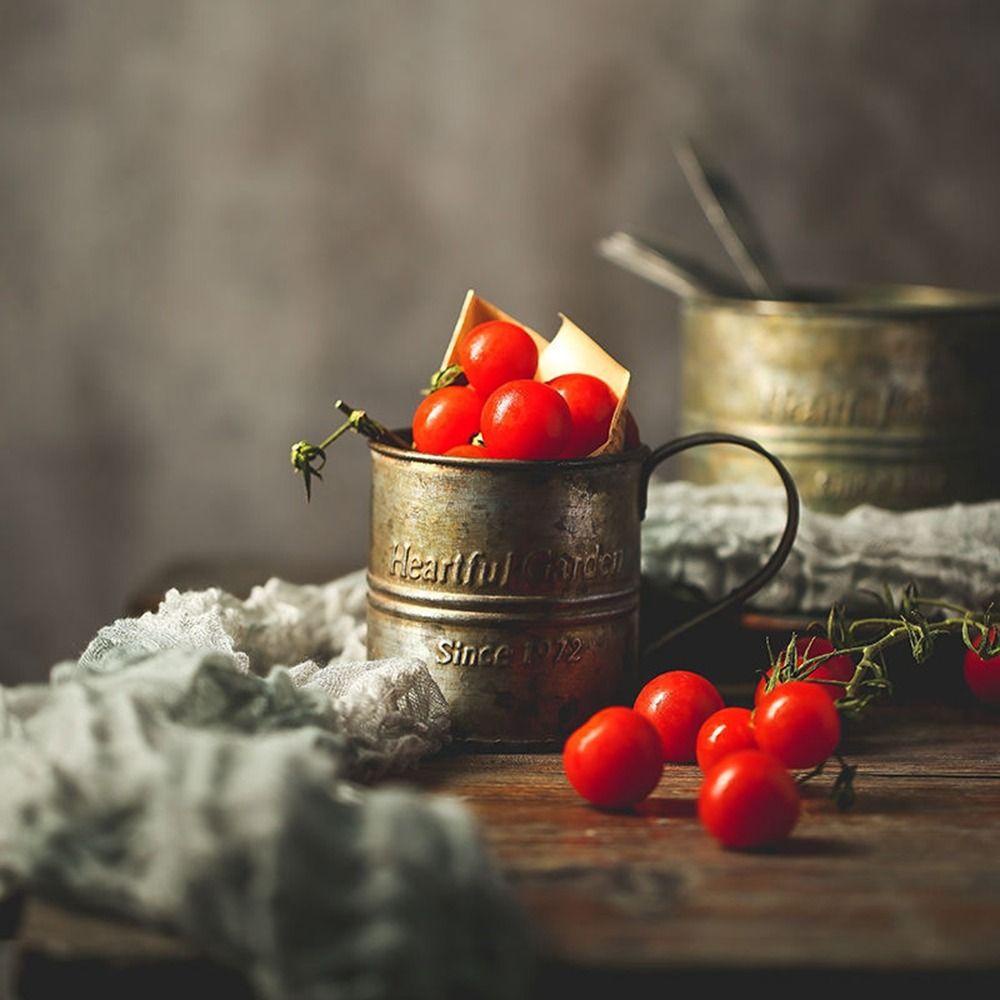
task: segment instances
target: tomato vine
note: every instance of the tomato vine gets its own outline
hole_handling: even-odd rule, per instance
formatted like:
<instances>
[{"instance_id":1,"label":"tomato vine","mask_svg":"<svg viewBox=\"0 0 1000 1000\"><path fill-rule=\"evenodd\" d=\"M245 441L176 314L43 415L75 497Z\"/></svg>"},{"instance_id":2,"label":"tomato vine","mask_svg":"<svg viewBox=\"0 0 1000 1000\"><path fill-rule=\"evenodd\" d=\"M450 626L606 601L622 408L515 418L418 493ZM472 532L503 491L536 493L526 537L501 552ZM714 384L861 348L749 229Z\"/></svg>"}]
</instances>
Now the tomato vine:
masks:
<instances>
[{"instance_id":1,"label":"tomato vine","mask_svg":"<svg viewBox=\"0 0 1000 1000\"><path fill-rule=\"evenodd\" d=\"M776 658L769 653L771 668L767 676L766 691L788 681L808 679L818 667L832 658L845 655L857 657L853 676L844 681L817 677L813 683L841 686L844 690L837 700L838 709L849 715L859 715L875 701L888 695L893 690L884 655L889 648L908 643L915 663L923 663L930 657L938 640L947 636L960 636L965 646L986 658L1000 655L1000 629L995 628L999 618L992 603L982 612L976 612L951 602L921 597L914 584L908 584L897 602L888 588L883 596L867 591L858 592L876 600L875 614L850 618L843 604L834 604L828 616L824 631L835 649L812 656L797 657L796 644L797 636L793 634L785 650Z\"/></svg>"}]
</instances>

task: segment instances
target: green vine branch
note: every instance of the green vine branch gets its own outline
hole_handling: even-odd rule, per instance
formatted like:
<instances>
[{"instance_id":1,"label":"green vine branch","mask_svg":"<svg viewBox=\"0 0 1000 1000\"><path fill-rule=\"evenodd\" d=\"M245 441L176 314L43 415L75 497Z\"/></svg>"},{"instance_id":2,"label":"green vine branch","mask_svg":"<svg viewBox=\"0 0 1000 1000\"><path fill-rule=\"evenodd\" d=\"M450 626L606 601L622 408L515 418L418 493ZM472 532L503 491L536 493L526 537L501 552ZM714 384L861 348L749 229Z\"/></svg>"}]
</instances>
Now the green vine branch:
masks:
<instances>
[{"instance_id":1,"label":"green vine branch","mask_svg":"<svg viewBox=\"0 0 1000 1000\"><path fill-rule=\"evenodd\" d=\"M1000 655L1000 631L995 607L991 604L982 612L975 612L950 602L921 597L912 583L905 588L897 604L891 594L873 595L879 604L876 615L849 619L843 605L834 605L828 617L825 630L834 650L816 655L800 657L796 647L797 636L793 634L785 650L775 659L772 655L767 690L787 681L808 679L824 662L847 654L856 660L853 676L845 681L817 677L815 683L838 685L844 689L837 701L838 709L849 714L859 714L874 701L892 692L884 653L893 646L908 644L915 663L922 663L929 658L937 641L946 636L960 636L965 646L987 658Z\"/></svg>"},{"instance_id":2,"label":"green vine branch","mask_svg":"<svg viewBox=\"0 0 1000 1000\"><path fill-rule=\"evenodd\" d=\"M798 637L793 633L783 652L775 658L769 649L770 669L767 674L766 690L770 691L782 683L810 678L821 665L835 658L850 656L854 661L854 672L847 681L818 676L813 682L842 687L837 703L838 710L848 715L857 716L873 702L890 694L892 687L887 668L885 654L893 646L908 645L915 662L922 663L930 657L939 639L959 635L964 645L986 658L1000 655L1000 630L996 611L992 603L982 612L975 612L953 602L921 597L913 584L905 587L897 603L889 589L882 595L864 592L875 601L875 613L861 617L849 617L843 604L833 605L825 624L825 631L833 650L809 656L809 644L801 652L797 645ZM858 768L835 754L839 767L830 794L838 809L848 809L855 802L854 781ZM831 761L827 761L797 779L800 784L820 776Z\"/></svg>"},{"instance_id":3,"label":"green vine branch","mask_svg":"<svg viewBox=\"0 0 1000 1000\"><path fill-rule=\"evenodd\" d=\"M352 408L341 399L335 402L336 408L348 418L317 446L305 440L292 444L290 458L294 472L303 476L307 502L311 499L311 486L313 478L322 481L321 471L325 466L327 457L326 450L348 430L352 430L372 440L407 448L408 444L397 435L369 416L365 411Z\"/></svg>"}]
</instances>

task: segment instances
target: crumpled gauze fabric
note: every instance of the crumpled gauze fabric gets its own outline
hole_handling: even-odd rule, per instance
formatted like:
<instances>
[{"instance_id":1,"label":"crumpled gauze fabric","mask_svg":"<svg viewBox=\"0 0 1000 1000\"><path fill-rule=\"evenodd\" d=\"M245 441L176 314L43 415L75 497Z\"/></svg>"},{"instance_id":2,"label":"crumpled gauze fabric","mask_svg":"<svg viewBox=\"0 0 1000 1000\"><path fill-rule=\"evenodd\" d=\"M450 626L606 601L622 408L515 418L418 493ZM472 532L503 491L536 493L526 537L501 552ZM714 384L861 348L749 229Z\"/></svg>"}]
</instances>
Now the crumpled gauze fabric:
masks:
<instances>
[{"instance_id":1,"label":"crumpled gauze fabric","mask_svg":"<svg viewBox=\"0 0 1000 1000\"><path fill-rule=\"evenodd\" d=\"M757 608L774 611L813 613L823 611L861 588L883 593L886 584L897 594L912 580L923 595L952 601L977 610L995 596L1000 582L1000 500L903 512L890 511L864 505L844 514L826 514L804 509L794 549L782 570L751 602ZM703 591L711 600L724 596L763 565L775 547L785 524L786 503L783 489L738 484L698 485L682 481L651 483L642 537L642 570L654 582L665 585L687 584Z\"/></svg>"},{"instance_id":2,"label":"crumpled gauze fabric","mask_svg":"<svg viewBox=\"0 0 1000 1000\"><path fill-rule=\"evenodd\" d=\"M520 915L488 861L470 815L455 801L390 787L366 789L359 782L396 771L441 747L448 734L448 705L420 661L364 662L364 578L356 574L325 586L294 586L273 579L243 602L219 590L168 594L158 611L104 627L79 660L54 667L50 684L0 689L0 889L23 885L50 897L171 927L218 960L245 970L260 996L275 1000L376 1000L380 998L511 998L521 995L529 950Z\"/></svg>"}]
</instances>

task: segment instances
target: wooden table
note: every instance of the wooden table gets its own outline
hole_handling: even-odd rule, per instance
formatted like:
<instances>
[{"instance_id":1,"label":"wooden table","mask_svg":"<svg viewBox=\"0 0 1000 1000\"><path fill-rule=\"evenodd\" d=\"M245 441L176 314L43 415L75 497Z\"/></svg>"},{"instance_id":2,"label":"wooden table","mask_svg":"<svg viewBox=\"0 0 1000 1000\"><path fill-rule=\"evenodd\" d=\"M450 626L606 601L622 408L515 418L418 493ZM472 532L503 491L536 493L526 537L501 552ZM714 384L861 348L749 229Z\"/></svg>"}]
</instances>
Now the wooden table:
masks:
<instances>
[{"instance_id":1,"label":"wooden table","mask_svg":"<svg viewBox=\"0 0 1000 1000\"><path fill-rule=\"evenodd\" d=\"M780 850L741 854L721 850L700 830L693 806L700 775L694 767L670 766L654 796L635 814L612 814L590 809L567 787L557 755L480 755L451 752L424 764L413 779L427 789L460 797L479 816L486 839L538 932L542 958L536 994L553 997L627 988L630 996L661 996L680 985L765 984L812 988L818 983L895 987L912 976L941 985L953 978L964 986L1000 983L1000 716L973 709L911 707L882 711L847 737L848 754L860 766L855 809L839 814L818 786L808 796L796 835ZM241 994L243 985L162 934L69 914L38 901L28 901L19 934L25 964L24 999L95 982L109 995L165 994L195 985L219 997Z\"/></svg>"},{"instance_id":2,"label":"wooden table","mask_svg":"<svg viewBox=\"0 0 1000 1000\"><path fill-rule=\"evenodd\" d=\"M702 831L694 814L699 775L695 767L670 766L656 793L634 815L605 813L587 807L566 785L558 756L441 757L423 769L429 786L463 797L480 818L489 844L543 936L551 979L626 981L662 993L675 975L715 977L822 970L836 974L1000 972L1000 722L955 711L889 712L849 741L852 759L860 765L857 803L850 812L840 814L826 796L830 781L822 781L808 794L797 834L780 850L744 854L720 850Z\"/></svg>"}]
</instances>

